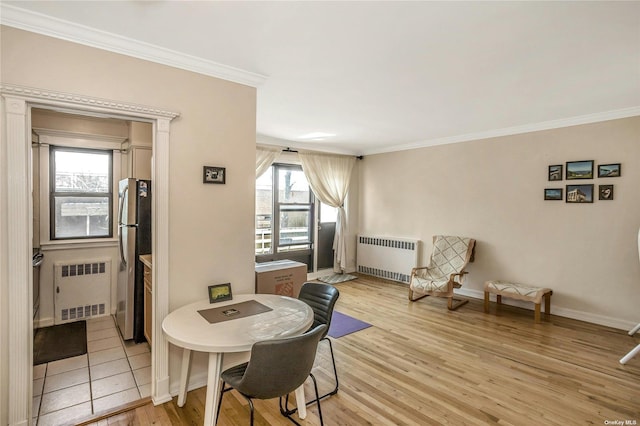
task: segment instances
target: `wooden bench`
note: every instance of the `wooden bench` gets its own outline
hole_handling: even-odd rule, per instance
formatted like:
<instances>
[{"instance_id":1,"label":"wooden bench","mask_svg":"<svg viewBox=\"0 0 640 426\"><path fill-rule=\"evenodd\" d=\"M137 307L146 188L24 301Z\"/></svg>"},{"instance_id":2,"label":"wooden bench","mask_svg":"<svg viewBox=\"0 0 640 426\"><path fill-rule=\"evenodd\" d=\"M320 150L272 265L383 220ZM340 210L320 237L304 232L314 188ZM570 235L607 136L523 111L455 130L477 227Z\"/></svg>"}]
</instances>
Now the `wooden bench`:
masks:
<instances>
[{"instance_id":1,"label":"wooden bench","mask_svg":"<svg viewBox=\"0 0 640 426\"><path fill-rule=\"evenodd\" d=\"M501 305L503 296L514 299L533 302L535 305L535 322L540 323L541 311L540 307L542 298L544 295L545 305L545 316L548 320L550 313L550 301L553 291L548 288L543 288L496 280L497 281L486 281L484 285L484 309L485 313L489 313L490 294L496 294L496 300L499 307Z\"/></svg>"}]
</instances>

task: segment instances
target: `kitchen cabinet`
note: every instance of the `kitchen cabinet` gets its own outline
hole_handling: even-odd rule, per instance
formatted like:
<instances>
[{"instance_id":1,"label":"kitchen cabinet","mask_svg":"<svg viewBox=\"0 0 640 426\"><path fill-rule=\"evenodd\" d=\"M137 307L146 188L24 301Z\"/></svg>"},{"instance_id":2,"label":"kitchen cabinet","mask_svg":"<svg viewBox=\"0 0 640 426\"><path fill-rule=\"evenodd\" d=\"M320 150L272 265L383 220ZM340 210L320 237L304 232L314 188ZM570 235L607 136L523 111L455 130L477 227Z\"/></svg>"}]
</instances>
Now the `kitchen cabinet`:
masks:
<instances>
[{"instance_id":1,"label":"kitchen cabinet","mask_svg":"<svg viewBox=\"0 0 640 426\"><path fill-rule=\"evenodd\" d=\"M122 156L122 173L123 177L128 177L149 180L151 179L152 149L152 127L150 123L134 122L130 122L129 127L129 139L122 144L122 149L124 153Z\"/></svg>"},{"instance_id":2,"label":"kitchen cabinet","mask_svg":"<svg viewBox=\"0 0 640 426\"><path fill-rule=\"evenodd\" d=\"M141 179L151 180L151 174L152 150L153 149L144 147L136 147L132 147L130 152L131 158L131 162L130 177Z\"/></svg>"},{"instance_id":3,"label":"kitchen cabinet","mask_svg":"<svg viewBox=\"0 0 640 426\"><path fill-rule=\"evenodd\" d=\"M144 278L144 335L150 346L152 342L152 307L153 305L152 300L153 293L152 270L152 255L141 255L140 259L144 266L143 274Z\"/></svg>"}]
</instances>

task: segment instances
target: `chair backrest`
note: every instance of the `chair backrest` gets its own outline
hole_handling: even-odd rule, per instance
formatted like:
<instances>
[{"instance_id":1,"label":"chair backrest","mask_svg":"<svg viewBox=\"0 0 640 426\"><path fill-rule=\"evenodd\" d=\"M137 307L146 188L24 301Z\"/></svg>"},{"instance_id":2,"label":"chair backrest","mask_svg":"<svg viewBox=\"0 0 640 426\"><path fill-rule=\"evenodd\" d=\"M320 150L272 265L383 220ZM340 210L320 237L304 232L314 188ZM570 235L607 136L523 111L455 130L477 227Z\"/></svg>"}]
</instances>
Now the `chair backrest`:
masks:
<instances>
[{"instance_id":1,"label":"chair backrest","mask_svg":"<svg viewBox=\"0 0 640 426\"><path fill-rule=\"evenodd\" d=\"M305 282L301 288L298 299L308 304L314 312L314 322L311 328L314 328L319 325L324 324L328 327L322 337L323 339L328 332L330 325L333 311L335 304L339 297L339 292L337 288L328 284Z\"/></svg>"},{"instance_id":2,"label":"chair backrest","mask_svg":"<svg viewBox=\"0 0 640 426\"><path fill-rule=\"evenodd\" d=\"M439 275L446 276L455 273L460 273L471 259L475 243L474 239L463 237L437 235L433 237L433 249L430 260L429 269L438 269Z\"/></svg>"},{"instance_id":3,"label":"chair backrest","mask_svg":"<svg viewBox=\"0 0 640 426\"><path fill-rule=\"evenodd\" d=\"M242 378L238 384L234 386L237 390L251 398L269 399L285 395L293 391L303 384L309 375L314 364L318 343L327 326L321 325L301 335L292 337L262 341L255 343L252 348L249 362Z\"/></svg>"}]
</instances>

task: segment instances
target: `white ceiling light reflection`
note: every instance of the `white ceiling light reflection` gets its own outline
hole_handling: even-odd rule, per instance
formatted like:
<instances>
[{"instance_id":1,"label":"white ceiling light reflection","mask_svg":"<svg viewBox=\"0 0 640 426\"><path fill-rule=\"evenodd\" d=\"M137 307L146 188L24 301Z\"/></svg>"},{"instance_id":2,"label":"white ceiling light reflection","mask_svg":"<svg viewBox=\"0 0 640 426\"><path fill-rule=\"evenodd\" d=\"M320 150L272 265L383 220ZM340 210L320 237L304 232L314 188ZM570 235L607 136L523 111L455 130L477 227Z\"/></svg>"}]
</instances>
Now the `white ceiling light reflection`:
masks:
<instances>
[{"instance_id":1,"label":"white ceiling light reflection","mask_svg":"<svg viewBox=\"0 0 640 426\"><path fill-rule=\"evenodd\" d=\"M300 136L299 135L298 140L310 141L322 141L328 138L336 136L336 135L332 133L320 132L311 132L313 133L308 133Z\"/></svg>"}]
</instances>

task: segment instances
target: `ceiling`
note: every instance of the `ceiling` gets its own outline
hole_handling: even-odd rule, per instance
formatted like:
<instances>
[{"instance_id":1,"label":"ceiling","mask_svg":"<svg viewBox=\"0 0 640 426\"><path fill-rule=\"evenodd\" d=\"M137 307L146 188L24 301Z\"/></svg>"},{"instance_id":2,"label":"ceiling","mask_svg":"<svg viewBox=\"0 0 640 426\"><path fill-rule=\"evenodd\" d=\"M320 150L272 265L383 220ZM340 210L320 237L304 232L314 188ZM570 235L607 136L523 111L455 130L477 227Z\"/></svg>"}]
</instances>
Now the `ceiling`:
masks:
<instances>
[{"instance_id":1,"label":"ceiling","mask_svg":"<svg viewBox=\"0 0 640 426\"><path fill-rule=\"evenodd\" d=\"M611 119L640 115L640 2L340 2L84 1L2 1L0 23L152 60L257 87L257 140L263 143L360 155L470 140Z\"/></svg>"}]
</instances>

